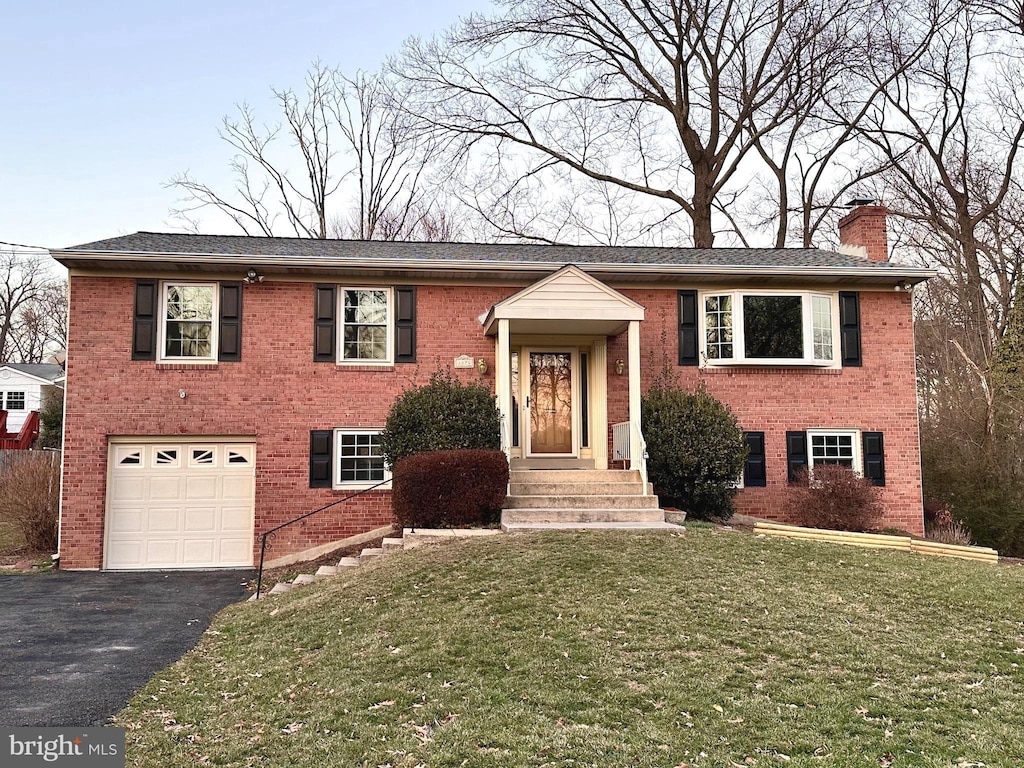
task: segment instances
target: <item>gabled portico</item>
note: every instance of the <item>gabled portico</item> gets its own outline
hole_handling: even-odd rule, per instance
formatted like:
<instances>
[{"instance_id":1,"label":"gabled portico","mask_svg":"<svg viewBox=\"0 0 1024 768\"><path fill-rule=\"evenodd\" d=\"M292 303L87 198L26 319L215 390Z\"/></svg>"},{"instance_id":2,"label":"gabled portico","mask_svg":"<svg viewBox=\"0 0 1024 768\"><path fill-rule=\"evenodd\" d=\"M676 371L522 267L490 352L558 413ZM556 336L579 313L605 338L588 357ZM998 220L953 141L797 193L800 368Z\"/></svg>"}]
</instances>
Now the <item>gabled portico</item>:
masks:
<instances>
[{"instance_id":1,"label":"gabled portico","mask_svg":"<svg viewBox=\"0 0 1024 768\"><path fill-rule=\"evenodd\" d=\"M503 448L511 458L592 458L596 469L608 468L607 375L615 375L607 357L607 338L628 332L629 419L632 424L630 444L631 468L640 468L640 323L644 318L645 308L575 266L568 265L494 305L481 320L487 335L496 336L495 387L503 425Z\"/></svg>"}]
</instances>

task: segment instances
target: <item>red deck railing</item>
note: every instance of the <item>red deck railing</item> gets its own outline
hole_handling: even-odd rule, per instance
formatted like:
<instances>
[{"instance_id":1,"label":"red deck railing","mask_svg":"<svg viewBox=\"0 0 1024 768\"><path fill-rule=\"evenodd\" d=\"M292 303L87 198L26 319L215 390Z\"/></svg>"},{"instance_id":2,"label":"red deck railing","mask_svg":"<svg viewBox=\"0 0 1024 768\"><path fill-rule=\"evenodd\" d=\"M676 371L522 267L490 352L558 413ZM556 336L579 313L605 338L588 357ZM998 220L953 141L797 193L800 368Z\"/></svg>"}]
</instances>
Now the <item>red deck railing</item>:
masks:
<instances>
[{"instance_id":1,"label":"red deck railing","mask_svg":"<svg viewBox=\"0 0 1024 768\"><path fill-rule=\"evenodd\" d=\"M6 412L1 412L0 425L4 425L4 431L0 433L0 450L29 450L39 435L40 427L39 415L37 411L31 411L27 417L21 429L17 434L5 432Z\"/></svg>"}]
</instances>

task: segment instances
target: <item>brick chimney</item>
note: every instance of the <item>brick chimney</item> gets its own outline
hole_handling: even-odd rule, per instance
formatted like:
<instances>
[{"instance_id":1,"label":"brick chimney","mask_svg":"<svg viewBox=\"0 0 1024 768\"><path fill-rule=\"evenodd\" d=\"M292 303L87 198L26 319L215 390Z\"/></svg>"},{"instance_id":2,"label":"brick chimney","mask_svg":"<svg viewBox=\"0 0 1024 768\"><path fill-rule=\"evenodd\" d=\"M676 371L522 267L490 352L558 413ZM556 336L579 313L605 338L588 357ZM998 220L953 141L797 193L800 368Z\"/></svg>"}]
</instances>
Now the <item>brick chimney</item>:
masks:
<instances>
[{"instance_id":1,"label":"brick chimney","mask_svg":"<svg viewBox=\"0 0 1024 768\"><path fill-rule=\"evenodd\" d=\"M868 258L877 261L889 261L886 222L887 208L882 205L867 204L856 207L838 222L840 241L843 245L860 247Z\"/></svg>"}]
</instances>

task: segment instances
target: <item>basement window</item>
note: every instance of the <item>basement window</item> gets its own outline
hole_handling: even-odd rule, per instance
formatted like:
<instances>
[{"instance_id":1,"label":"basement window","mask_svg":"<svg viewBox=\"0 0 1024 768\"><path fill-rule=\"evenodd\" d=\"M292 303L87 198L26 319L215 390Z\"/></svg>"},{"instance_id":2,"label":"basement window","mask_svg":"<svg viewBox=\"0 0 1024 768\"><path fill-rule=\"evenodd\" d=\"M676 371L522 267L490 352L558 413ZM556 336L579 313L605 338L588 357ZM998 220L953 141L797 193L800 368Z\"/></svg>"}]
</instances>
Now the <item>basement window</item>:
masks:
<instances>
[{"instance_id":1,"label":"basement window","mask_svg":"<svg viewBox=\"0 0 1024 768\"><path fill-rule=\"evenodd\" d=\"M390 479L390 473L387 469L381 450L380 430L370 430L340 429L335 432L337 465L337 485L343 487L372 485Z\"/></svg>"},{"instance_id":2,"label":"basement window","mask_svg":"<svg viewBox=\"0 0 1024 768\"><path fill-rule=\"evenodd\" d=\"M855 430L808 430L807 434L809 442L809 463L812 469L816 465L829 464L843 466L853 470L859 474L862 470L859 452L859 433Z\"/></svg>"}]
</instances>

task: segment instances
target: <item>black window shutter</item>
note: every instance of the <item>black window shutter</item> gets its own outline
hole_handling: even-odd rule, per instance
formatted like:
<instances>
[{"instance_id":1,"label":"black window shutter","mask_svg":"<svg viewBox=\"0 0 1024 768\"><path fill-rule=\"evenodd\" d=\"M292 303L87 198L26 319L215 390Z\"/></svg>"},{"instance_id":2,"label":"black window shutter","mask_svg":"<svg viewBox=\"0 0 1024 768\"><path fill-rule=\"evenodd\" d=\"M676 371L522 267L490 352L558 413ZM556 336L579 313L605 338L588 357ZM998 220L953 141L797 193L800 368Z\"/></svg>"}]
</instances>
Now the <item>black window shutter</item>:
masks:
<instances>
[{"instance_id":1,"label":"black window shutter","mask_svg":"<svg viewBox=\"0 0 1024 768\"><path fill-rule=\"evenodd\" d=\"M332 285L315 285L314 319L314 362L335 362L337 357L336 344L336 337L337 287Z\"/></svg>"},{"instance_id":2,"label":"black window shutter","mask_svg":"<svg viewBox=\"0 0 1024 768\"><path fill-rule=\"evenodd\" d=\"M309 471L311 488L332 488L332 454L333 430L312 430L310 434L310 458Z\"/></svg>"},{"instance_id":3,"label":"black window shutter","mask_svg":"<svg viewBox=\"0 0 1024 768\"><path fill-rule=\"evenodd\" d=\"M396 335L395 348L395 363L409 363L416 362L416 288L412 286L397 286L395 290L396 302L395 331Z\"/></svg>"},{"instance_id":4,"label":"black window shutter","mask_svg":"<svg viewBox=\"0 0 1024 768\"><path fill-rule=\"evenodd\" d=\"M807 442L806 432L801 431L787 431L786 435L787 457L787 473L789 482L794 482L800 473L808 465Z\"/></svg>"},{"instance_id":5,"label":"black window shutter","mask_svg":"<svg viewBox=\"0 0 1024 768\"><path fill-rule=\"evenodd\" d=\"M765 437L763 431L753 431L743 433L748 449L748 453L744 468L743 481L744 487L766 487Z\"/></svg>"},{"instance_id":6,"label":"black window shutter","mask_svg":"<svg viewBox=\"0 0 1024 768\"><path fill-rule=\"evenodd\" d=\"M136 280L131 359L136 360L156 360L157 314L159 303L157 293L158 283L154 280Z\"/></svg>"},{"instance_id":7,"label":"black window shutter","mask_svg":"<svg viewBox=\"0 0 1024 768\"><path fill-rule=\"evenodd\" d=\"M858 367L862 366L861 355L861 338L859 308L859 292L839 292L839 306L842 366L847 367Z\"/></svg>"},{"instance_id":8,"label":"black window shutter","mask_svg":"<svg viewBox=\"0 0 1024 768\"><path fill-rule=\"evenodd\" d=\"M865 432L862 434L863 450L864 475L876 486L885 486L885 471L883 437L883 432Z\"/></svg>"},{"instance_id":9,"label":"black window shutter","mask_svg":"<svg viewBox=\"0 0 1024 768\"><path fill-rule=\"evenodd\" d=\"M699 365L697 334L697 290L679 290L678 295L678 366L695 366Z\"/></svg>"},{"instance_id":10,"label":"black window shutter","mask_svg":"<svg viewBox=\"0 0 1024 768\"><path fill-rule=\"evenodd\" d=\"M242 282L225 282L220 284L219 329L219 343L218 360L225 362L236 362L241 360L242 287Z\"/></svg>"}]
</instances>

